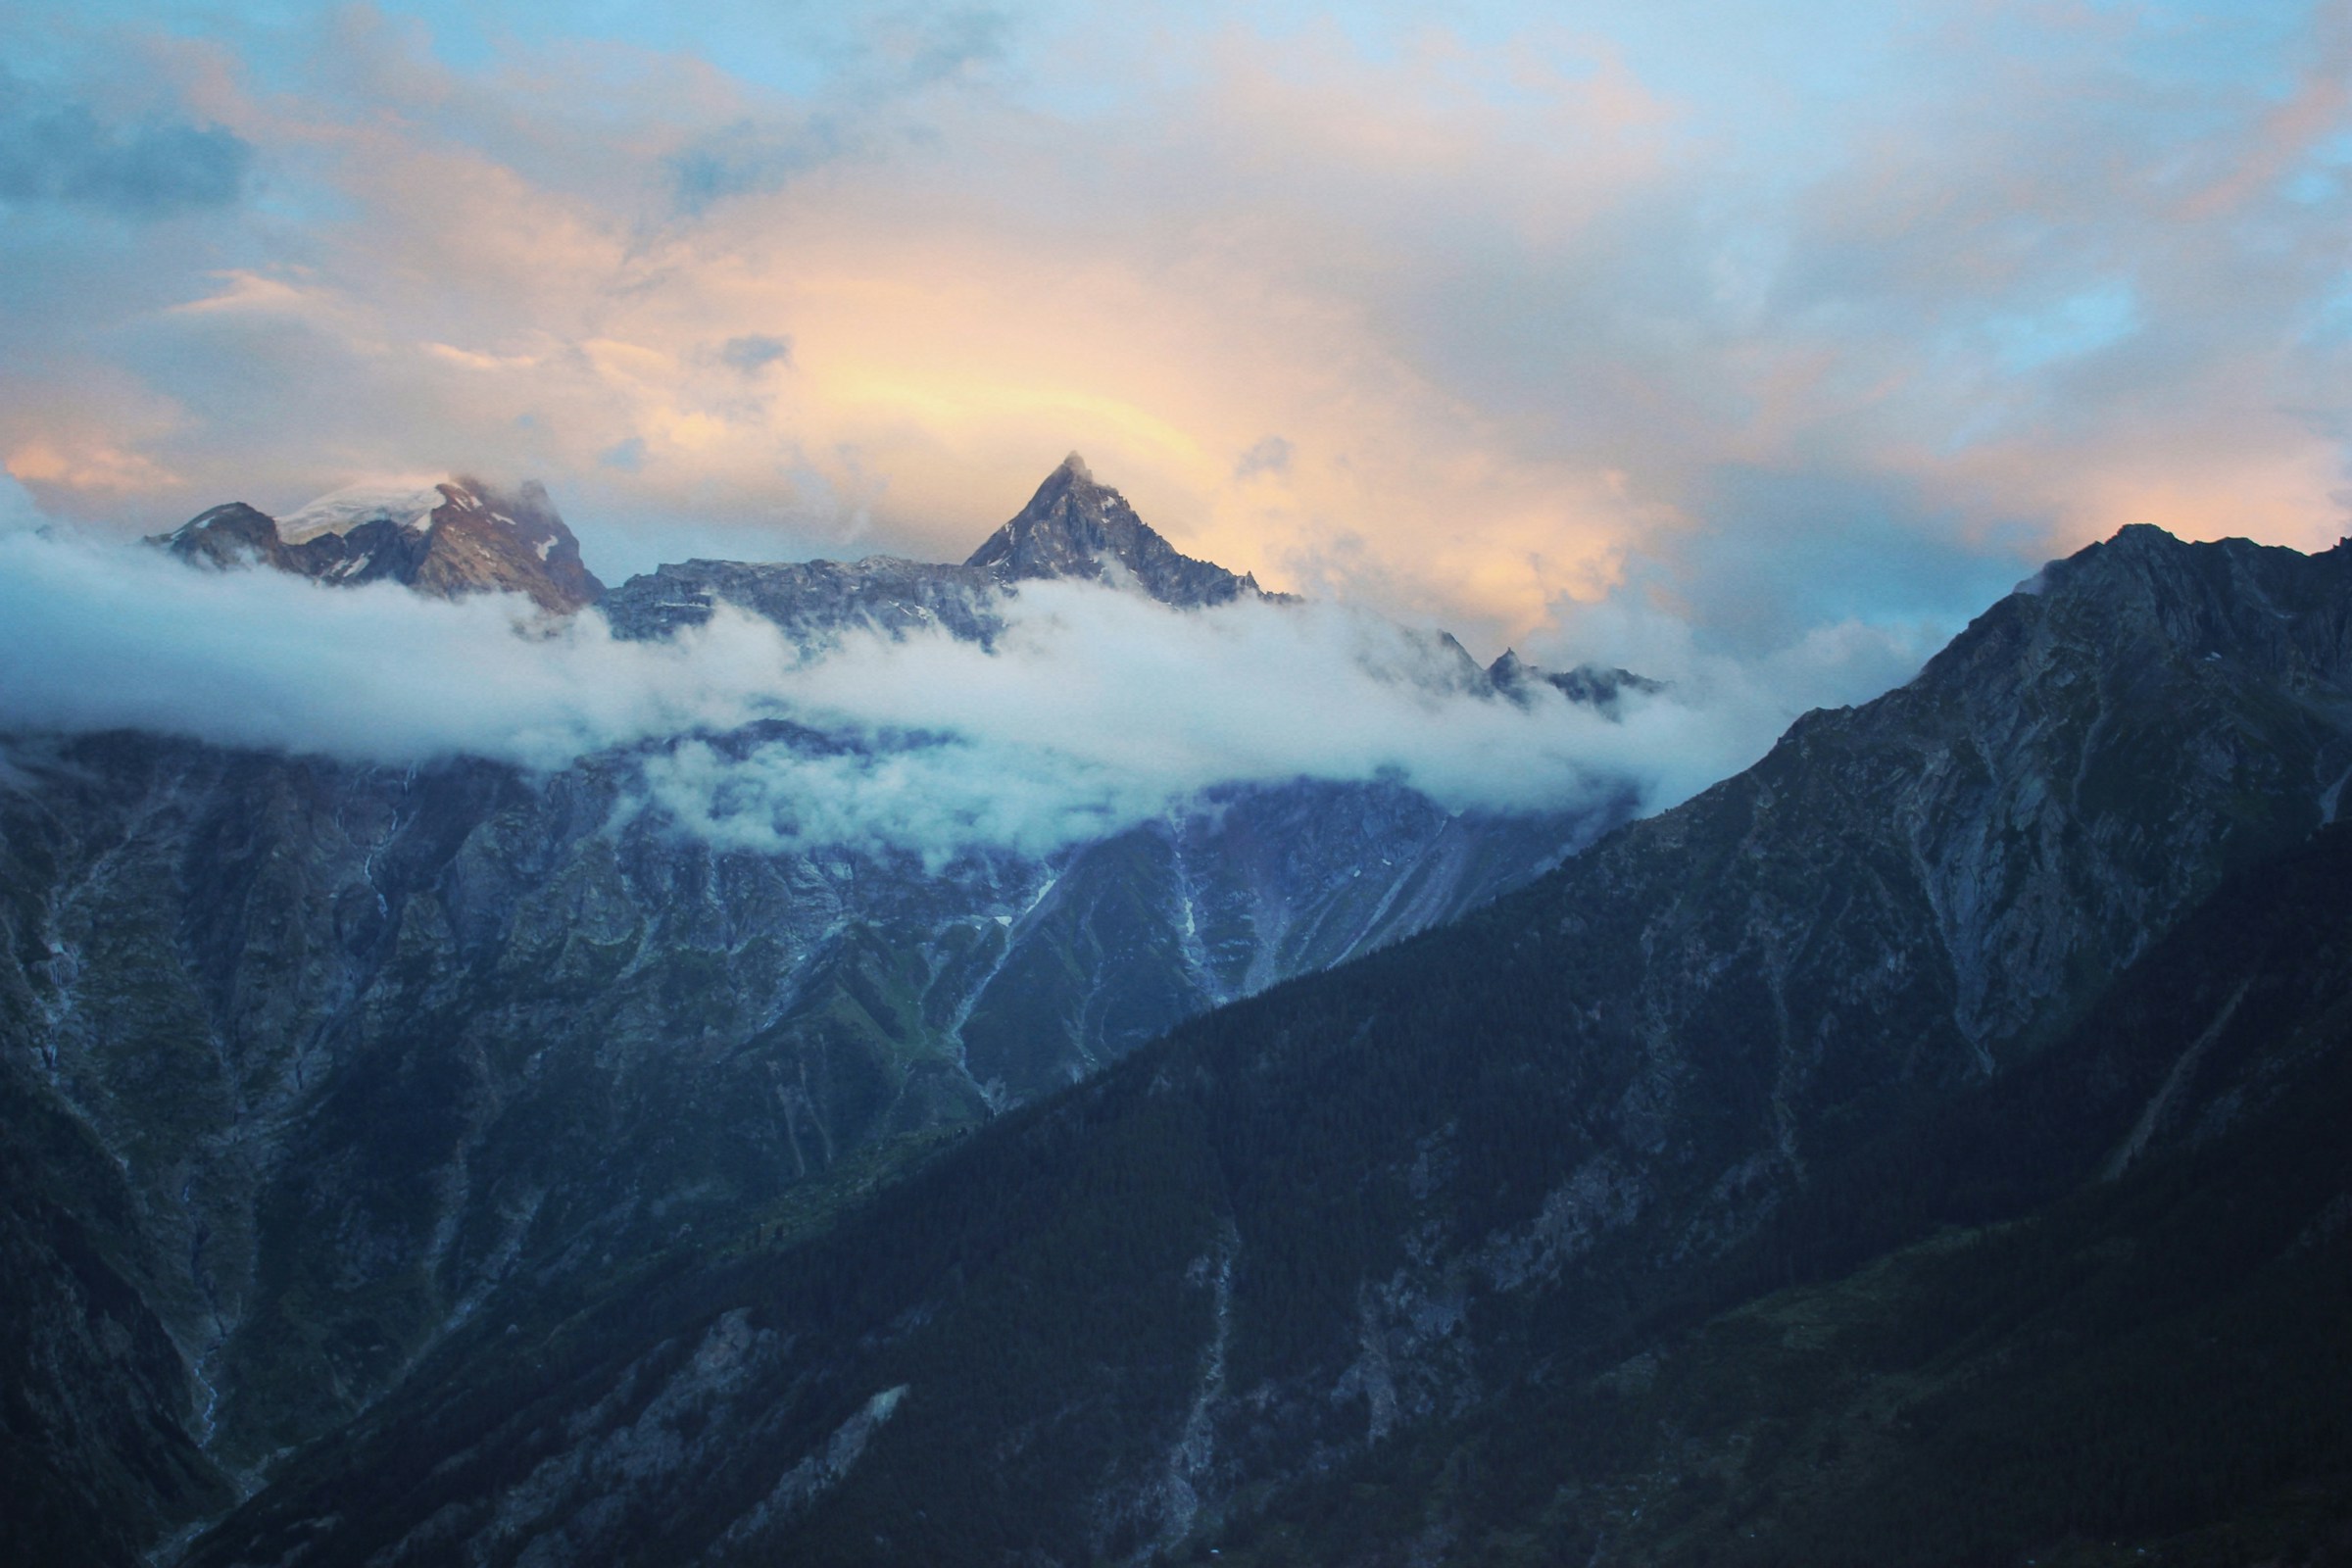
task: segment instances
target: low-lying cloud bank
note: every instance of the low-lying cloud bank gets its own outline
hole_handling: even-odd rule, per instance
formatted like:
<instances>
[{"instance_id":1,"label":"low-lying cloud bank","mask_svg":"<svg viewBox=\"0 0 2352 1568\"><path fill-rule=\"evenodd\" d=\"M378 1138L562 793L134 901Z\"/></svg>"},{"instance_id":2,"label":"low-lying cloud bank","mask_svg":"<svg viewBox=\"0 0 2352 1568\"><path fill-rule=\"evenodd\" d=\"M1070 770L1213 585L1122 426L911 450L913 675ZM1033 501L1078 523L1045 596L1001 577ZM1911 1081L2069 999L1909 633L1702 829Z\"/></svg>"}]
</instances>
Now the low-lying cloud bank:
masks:
<instances>
[{"instance_id":1,"label":"low-lying cloud bank","mask_svg":"<svg viewBox=\"0 0 2352 1568\"><path fill-rule=\"evenodd\" d=\"M772 629L732 615L672 646L618 643L592 617L550 635L534 635L529 603L512 595L437 602L389 584L340 591L270 571L213 572L188 566L158 551L33 532L0 535L0 724L11 731L138 729L222 744L396 764L466 753L539 768L556 768L590 751L701 724L735 725L765 712L784 647Z\"/></svg>"},{"instance_id":2,"label":"low-lying cloud bank","mask_svg":"<svg viewBox=\"0 0 2352 1568\"><path fill-rule=\"evenodd\" d=\"M1631 786L1650 809L1681 799L1759 756L1802 700L1870 696L1836 686L1900 679L1917 662L1860 632L1876 659L1800 648L1781 669L1686 660L1675 690L1627 699L1613 719L1541 688L1528 706L1472 694L1435 641L1343 607L1242 604L1187 613L1094 584L1027 584L994 652L940 636L851 635L821 657L807 658L767 622L728 610L671 642L622 642L593 613L551 628L507 597L435 602L390 585L336 590L267 571L203 572L150 550L20 530L0 539L0 731L140 729L225 744L400 765L465 753L545 771L597 752L659 741L641 760L641 805L722 846L775 852L830 845L913 850L936 861L983 846L1041 856L1186 807L1218 785L1309 780L1400 782L1457 810L1563 810ZM824 744L712 742L764 717L819 732Z\"/></svg>"}]
</instances>

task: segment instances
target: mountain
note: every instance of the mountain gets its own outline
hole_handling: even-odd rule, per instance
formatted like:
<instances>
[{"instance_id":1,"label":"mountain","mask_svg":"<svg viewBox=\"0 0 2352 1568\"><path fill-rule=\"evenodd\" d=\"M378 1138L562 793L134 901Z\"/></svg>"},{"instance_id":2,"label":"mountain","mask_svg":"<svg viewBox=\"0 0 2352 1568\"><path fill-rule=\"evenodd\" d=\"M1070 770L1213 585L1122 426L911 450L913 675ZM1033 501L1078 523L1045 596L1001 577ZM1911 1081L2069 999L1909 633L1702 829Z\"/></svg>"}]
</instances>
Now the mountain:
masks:
<instances>
[{"instance_id":1,"label":"mountain","mask_svg":"<svg viewBox=\"0 0 2352 1568\"><path fill-rule=\"evenodd\" d=\"M1073 451L1043 484L1025 508L981 545L965 564L1002 583L1054 578L1129 579L1154 599L1183 609L1228 603L1238 597L1269 598L1250 574L1237 575L1211 564L1183 556L1141 520L1118 491L1099 484L1081 457Z\"/></svg>"},{"instance_id":2,"label":"mountain","mask_svg":"<svg viewBox=\"0 0 2352 1568\"><path fill-rule=\"evenodd\" d=\"M849 564L827 562L754 564L695 560L632 578L609 595L602 609L622 637L654 638L708 619L715 602L726 601L778 624L804 649L817 649L854 627L895 636L934 626L965 640L991 645L1003 629L1003 596L1024 582L1066 577L1122 586L1178 609L1197 609L1246 598L1285 602L1290 596L1266 594L1252 577L1184 556L1140 518L1117 491L1097 483L1075 452L1044 481L1025 507L985 541L963 564L928 564L879 556Z\"/></svg>"},{"instance_id":3,"label":"mountain","mask_svg":"<svg viewBox=\"0 0 2352 1568\"><path fill-rule=\"evenodd\" d=\"M549 773L462 759L391 768L127 734L6 736L0 790L0 1131L11 1164L0 1227L0 1317L19 1352L0 1410L0 1488L45 1502L0 1528L18 1559L125 1562L231 1501L387 1399L498 1311L559 1317L665 1268L674 1251L784 1233L1152 1040L1186 1017L1449 920L1538 874L1632 811L1630 792L1570 811L1515 816L1453 811L1393 781L1231 786L1132 828L1044 856L982 848L936 865L908 852L826 845L762 853L712 844L662 810L648 778L693 747L798 767L848 756L856 739L777 721L600 753ZM276 522L250 509L217 508L168 542L199 564L264 563L340 582L385 578L456 593L467 538L528 541L555 514L466 481L423 494L345 497ZM704 564L703 581L812 642L877 615L865 583L899 581L909 602L969 580L976 615L1011 588L977 568L874 562L782 567ZM614 622L644 636L706 614L664 570L613 590Z\"/></svg>"},{"instance_id":4,"label":"mountain","mask_svg":"<svg viewBox=\"0 0 2352 1568\"><path fill-rule=\"evenodd\" d=\"M223 568L256 563L328 583L350 585L387 579L443 599L484 592L518 592L552 613L571 613L601 599L605 588L583 564L576 539L536 480L506 493L474 479L458 478L426 486L358 486L316 500L283 519L274 519L240 502L211 509L155 542L181 559Z\"/></svg>"},{"instance_id":5,"label":"mountain","mask_svg":"<svg viewBox=\"0 0 2352 1568\"><path fill-rule=\"evenodd\" d=\"M564 1305L498 1293L386 1401L301 1456L194 1549L190 1562L1871 1562L2334 1560L2352 1467L2352 1168L2337 1133L2352 1102L2352 842L2333 821L2352 763L2352 545L2319 556L2132 529L2050 568L1976 621L1909 685L1862 708L1807 714L1758 765L1451 925L1199 1017L1075 1088L1002 1118L900 1180L871 1168L810 1203L659 1257Z\"/></svg>"},{"instance_id":6,"label":"mountain","mask_svg":"<svg viewBox=\"0 0 2352 1568\"><path fill-rule=\"evenodd\" d=\"M1662 683L1620 668L1584 663L1565 671L1548 670L1520 660L1515 651L1508 649L1484 671L1486 680L1498 692L1524 705L1540 687L1551 687L1573 702L1614 714L1626 693L1653 695L1665 689Z\"/></svg>"}]
</instances>

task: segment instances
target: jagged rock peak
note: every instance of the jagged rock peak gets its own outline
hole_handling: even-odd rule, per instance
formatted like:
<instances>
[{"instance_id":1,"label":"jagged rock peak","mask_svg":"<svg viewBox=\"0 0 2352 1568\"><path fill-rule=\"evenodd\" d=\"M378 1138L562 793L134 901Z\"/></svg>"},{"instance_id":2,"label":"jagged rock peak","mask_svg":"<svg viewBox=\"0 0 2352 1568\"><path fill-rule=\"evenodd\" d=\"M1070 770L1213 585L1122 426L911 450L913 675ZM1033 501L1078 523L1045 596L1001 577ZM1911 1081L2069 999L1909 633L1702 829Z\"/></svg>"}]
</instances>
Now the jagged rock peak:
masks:
<instances>
[{"instance_id":1,"label":"jagged rock peak","mask_svg":"<svg viewBox=\"0 0 2352 1568\"><path fill-rule=\"evenodd\" d=\"M479 592L517 592L558 614L573 612L603 597L603 585L582 563L577 541L537 480L508 492L475 478L461 476L428 485L411 481L353 485L327 494L276 520L240 502L211 509L178 529L152 541L184 560L220 567L261 564L331 584L352 585L388 578L434 597L454 598Z\"/></svg>"},{"instance_id":2,"label":"jagged rock peak","mask_svg":"<svg viewBox=\"0 0 2352 1568\"><path fill-rule=\"evenodd\" d=\"M1537 684L1549 685L1573 702L1586 705L1614 716L1621 698L1627 693L1648 694L1664 690L1663 683L1621 668L1583 662L1566 671L1550 670L1519 659L1514 650L1508 649L1486 669L1486 676L1496 692L1525 706Z\"/></svg>"},{"instance_id":3,"label":"jagged rock peak","mask_svg":"<svg viewBox=\"0 0 2352 1568\"><path fill-rule=\"evenodd\" d=\"M1185 556L1142 520L1118 491L1098 482L1082 457L1073 451L1045 480L1026 506L975 551L965 564L983 569L1001 583L1066 577L1130 582L1154 598L1181 609L1219 604L1244 595L1269 598L1250 574L1235 574L1216 564Z\"/></svg>"}]
</instances>

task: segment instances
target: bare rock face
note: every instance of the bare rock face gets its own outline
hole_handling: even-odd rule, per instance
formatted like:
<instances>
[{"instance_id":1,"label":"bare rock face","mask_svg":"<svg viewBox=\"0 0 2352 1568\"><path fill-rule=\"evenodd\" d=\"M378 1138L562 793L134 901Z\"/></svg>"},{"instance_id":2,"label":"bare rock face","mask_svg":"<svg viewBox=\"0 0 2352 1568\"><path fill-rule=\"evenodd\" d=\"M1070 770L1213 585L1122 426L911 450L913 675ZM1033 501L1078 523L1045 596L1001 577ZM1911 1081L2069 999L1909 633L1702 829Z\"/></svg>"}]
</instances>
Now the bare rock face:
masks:
<instances>
[{"instance_id":1,"label":"bare rock face","mask_svg":"<svg viewBox=\"0 0 2352 1568\"><path fill-rule=\"evenodd\" d=\"M215 508L155 542L181 559L218 567L260 564L342 586L390 579L435 597L454 598L484 592L517 592L552 613L568 614L602 599L605 588L582 563L577 541L537 480L507 493L477 479L459 478L423 487L357 487L322 498L278 520L240 502Z\"/></svg>"},{"instance_id":2,"label":"bare rock face","mask_svg":"<svg viewBox=\"0 0 2352 1568\"><path fill-rule=\"evenodd\" d=\"M604 586L583 564L576 540L538 481L524 481L516 491L503 493L476 480L461 479L438 487L446 500L430 514L423 555L409 584L421 591L451 598L478 592L520 592L551 612L569 613L601 599Z\"/></svg>"}]
</instances>

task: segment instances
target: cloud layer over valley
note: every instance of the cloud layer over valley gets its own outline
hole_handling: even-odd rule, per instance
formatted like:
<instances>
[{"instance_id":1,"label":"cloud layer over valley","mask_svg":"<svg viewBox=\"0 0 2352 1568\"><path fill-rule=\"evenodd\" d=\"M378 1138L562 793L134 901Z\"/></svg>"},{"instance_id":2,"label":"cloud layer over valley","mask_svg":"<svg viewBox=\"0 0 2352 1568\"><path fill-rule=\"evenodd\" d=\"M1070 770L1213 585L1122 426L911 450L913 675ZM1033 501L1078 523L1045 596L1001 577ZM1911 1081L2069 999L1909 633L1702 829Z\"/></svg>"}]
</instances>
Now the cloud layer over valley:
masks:
<instances>
[{"instance_id":1,"label":"cloud layer over valley","mask_svg":"<svg viewBox=\"0 0 2352 1568\"><path fill-rule=\"evenodd\" d=\"M390 584L337 590L268 570L201 570L150 549L22 529L0 537L0 730L21 734L134 728L226 744L399 766L465 753L541 770L639 743L640 802L723 846L771 851L834 844L913 849L935 859L983 845L1041 855L1200 801L1219 784L1393 779L1456 809L1543 812L1632 788L1654 809L1753 760L1788 719L1789 694L1807 686L1823 701L1867 695L1854 682L1886 683L1843 652L1773 672L1779 689L1731 664L1696 668L1665 695L1629 694L1614 719L1536 686L1525 705L1464 689L1460 656L1375 615L1339 607L1244 602L1189 612L1093 583L1030 582L1009 605L994 652L936 633L898 640L860 632L808 659L766 622L729 609L665 642L616 640L594 612L559 626L531 617L518 597L431 600ZM760 718L802 727L796 739L729 734Z\"/></svg>"}]
</instances>

